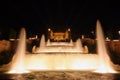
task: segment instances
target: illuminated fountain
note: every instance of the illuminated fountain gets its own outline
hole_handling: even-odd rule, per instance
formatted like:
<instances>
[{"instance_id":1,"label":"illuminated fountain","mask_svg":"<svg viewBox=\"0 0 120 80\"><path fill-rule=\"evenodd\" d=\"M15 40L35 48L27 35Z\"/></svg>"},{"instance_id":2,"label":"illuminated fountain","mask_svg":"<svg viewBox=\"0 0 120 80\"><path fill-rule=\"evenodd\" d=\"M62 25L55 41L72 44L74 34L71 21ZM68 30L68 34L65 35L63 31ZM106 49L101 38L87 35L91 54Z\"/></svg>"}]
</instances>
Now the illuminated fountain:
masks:
<instances>
[{"instance_id":1,"label":"illuminated fountain","mask_svg":"<svg viewBox=\"0 0 120 80\"><path fill-rule=\"evenodd\" d=\"M79 53L81 54L77 53L79 54L71 53L49 53L47 54L42 53L38 54L30 54L26 56L26 65L27 69L32 70L54 70L52 71L57 70L93 70L97 69L98 61L98 56L95 54L83 54Z\"/></svg>"},{"instance_id":2,"label":"illuminated fountain","mask_svg":"<svg viewBox=\"0 0 120 80\"><path fill-rule=\"evenodd\" d=\"M11 68L9 72L7 73L22 73L26 72L24 64L25 57L26 47L26 33L24 28L22 28L20 34L18 41L19 39L18 44L15 55L14 54L11 64L12 62L11 67Z\"/></svg>"},{"instance_id":3,"label":"illuminated fountain","mask_svg":"<svg viewBox=\"0 0 120 80\"><path fill-rule=\"evenodd\" d=\"M36 48L34 52L35 53L41 53L42 52L43 53L48 52L46 53L57 52L72 52L83 53L83 49L82 44L80 39L77 40L75 44L71 41L73 40L70 40L70 42L50 42L49 38L48 40L45 44L45 37L46 36L42 35L40 43L40 47Z\"/></svg>"},{"instance_id":4,"label":"illuminated fountain","mask_svg":"<svg viewBox=\"0 0 120 80\"><path fill-rule=\"evenodd\" d=\"M99 21L97 21L97 36L98 50L98 54L84 54L84 52L81 41L79 38L74 44L72 41L72 40L69 42L50 42L50 40L49 39L46 43L45 41L45 37L46 36L42 35L40 43L40 47L34 47L34 52L39 54L29 54L25 55L25 35L26 37L25 31L23 28L20 35L20 38L17 50L16 49L16 54L14 55L12 63L13 63L12 66L11 70L8 72L17 73L21 73L27 70L44 70L48 71L50 70L54 71L58 70L65 70L63 71L69 70L67 71L76 70L88 70L103 73L111 73L115 72L113 68L112 68L110 64L111 62L106 50L105 44L103 36L103 33Z\"/></svg>"},{"instance_id":5,"label":"illuminated fountain","mask_svg":"<svg viewBox=\"0 0 120 80\"><path fill-rule=\"evenodd\" d=\"M72 41L68 42L70 43L58 42L50 42L49 39L47 43L45 43L45 38L43 34L41 40L40 46L41 44L41 46L36 49L36 53L40 53L38 54L27 55L26 60L27 67L28 69L37 70L94 70L95 72L104 73L112 73L116 72L112 67L111 62L106 50L104 38L100 23L97 20L97 26L96 24L97 30L97 38L98 50L98 54L84 54L83 48L80 39L79 39L75 42L76 43L71 45ZM50 52L46 54L43 54L47 52ZM65 52L67 53L62 53ZM29 62L30 61L32 62Z\"/></svg>"},{"instance_id":6,"label":"illuminated fountain","mask_svg":"<svg viewBox=\"0 0 120 80\"><path fill-rule=\"evenodd\" d=\"M45 48L45 37L46 36L42 35L40 43L40 48L41 50Z\"/></svg>"},{"instance_id":7,"label":"illuminated fountain","mask_svg":"<svg viewBox=\"0 0 120 80\"><path fill-rule=\"evenodd\" d=\"M98 69L94 72L108 73L116 73L116 72L113 68L111 64L112 64L112 63L109 56L106 48L105 43L104 37L101 25L99 21L97 20L96 30L97 38L97 48L98 50L97 51L99 59L99 64Z\"/></svg>"},{"instance_id":8,"label":"illuminated fountain","mask_svg":"<svg viewBox=\"0 0 120 80\"><path fill-rule=\"evenodd\" d=\"M79 38L76 42L76 48L77 50L81 50L82 53L83 51L83 49L82 44L80 39Z\"/></svg>"}]
</instances>

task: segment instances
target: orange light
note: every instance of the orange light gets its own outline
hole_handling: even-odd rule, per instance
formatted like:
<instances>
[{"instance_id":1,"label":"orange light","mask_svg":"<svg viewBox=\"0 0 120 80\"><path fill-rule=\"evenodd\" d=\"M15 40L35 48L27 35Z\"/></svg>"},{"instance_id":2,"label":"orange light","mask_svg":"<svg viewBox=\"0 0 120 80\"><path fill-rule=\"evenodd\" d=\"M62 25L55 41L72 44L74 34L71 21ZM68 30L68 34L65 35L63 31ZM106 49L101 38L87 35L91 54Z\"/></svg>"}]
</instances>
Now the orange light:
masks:
<instances>
[{"instance_id":1,"label":"orange light","mask_svg":"<svg viewBox=\"0 0 120 80\"><path fill-rule=\"evenodd\" d=\"M67 30L70 31L70 28Z\"/></svg>"},{"instance_id":2,"label":"orange light","mask_svg":"<svg viewBox=\"0 0 120 80\"><path fill-rule=\"evenodd\" d=\"M49 31L52 29L48 28L48 32Z\"/></svg>"}]
</instances>

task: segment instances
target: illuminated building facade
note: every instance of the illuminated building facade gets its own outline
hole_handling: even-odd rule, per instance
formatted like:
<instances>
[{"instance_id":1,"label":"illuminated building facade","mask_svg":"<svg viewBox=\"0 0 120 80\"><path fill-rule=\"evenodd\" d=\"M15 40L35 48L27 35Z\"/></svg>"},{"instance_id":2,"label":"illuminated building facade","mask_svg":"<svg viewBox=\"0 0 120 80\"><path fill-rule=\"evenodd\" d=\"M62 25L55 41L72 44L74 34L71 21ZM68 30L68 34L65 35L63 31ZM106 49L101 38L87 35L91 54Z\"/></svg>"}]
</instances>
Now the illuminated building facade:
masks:
<instances>
[{"instance_id":1,"label":"illuminated building facade","mask_svg":"<svg viewBox=\"0 0 120 80\"><path fill-rule=\"evenodd\" d=\"M48 31L48 39L50 39L50 41L59 41L57 42L62 41L70 41L71 37L71 31L69 27L65 32L52 32L54 31L49 28Z\"/></svg>"}]
</instances>

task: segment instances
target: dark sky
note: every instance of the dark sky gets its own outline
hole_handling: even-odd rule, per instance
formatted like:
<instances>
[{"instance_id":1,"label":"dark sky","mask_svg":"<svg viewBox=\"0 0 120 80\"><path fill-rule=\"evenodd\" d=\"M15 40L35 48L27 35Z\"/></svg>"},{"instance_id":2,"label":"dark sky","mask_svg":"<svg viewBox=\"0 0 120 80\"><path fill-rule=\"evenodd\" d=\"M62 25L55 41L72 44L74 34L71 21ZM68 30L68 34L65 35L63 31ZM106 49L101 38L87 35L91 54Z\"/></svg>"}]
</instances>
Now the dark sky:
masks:
<instances>
[{"instance_id":1,"label":"dark sky","mask_svg":"<svg viewBox=\"0 0 120 80\"><path fill-rule=\"evenodd\" d=\"M71 28L72 32L74 35L75 37L75 33L77 35L89 33L93 30L95 30L96 20L98 19L101 21L103 28L105 32L110 31L116 31L120 30L120 7L119 2L115 2L107 0L98 0L92 1L94 0L22 0L8 0L0 3L1 4L0 19L0 29L6 31L4 30L14 29L17 31L19 31L21 27L25 27L27 31L27 33L40 34L44 33L46 32L48 27L52 28L54 30L63 30L69 28Z\"/></svg>"}]
</instances>

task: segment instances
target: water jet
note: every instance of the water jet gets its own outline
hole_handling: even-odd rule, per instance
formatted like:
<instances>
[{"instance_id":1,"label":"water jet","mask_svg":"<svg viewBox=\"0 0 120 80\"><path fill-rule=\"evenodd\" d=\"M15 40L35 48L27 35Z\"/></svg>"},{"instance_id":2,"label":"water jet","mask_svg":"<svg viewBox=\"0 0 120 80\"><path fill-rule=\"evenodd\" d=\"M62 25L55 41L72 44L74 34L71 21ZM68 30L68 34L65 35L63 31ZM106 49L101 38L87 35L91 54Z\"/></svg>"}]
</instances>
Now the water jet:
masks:
<instances>
[{"instance_id":1,"label":"water jet","mask_svg":"<svg viewBox=\"0 0 120 80\"><path fill-rule=\"evenodd\" d=\"M25 59L26 47L26 33L25 28L22 28L20 32L19 38L18 41L18 47L17 45L15 56L14 54L13 58L11 62L12 64L11 63L11 68L9 72L7 73L23 73L28 72L25 68L24 63Z\"/></svg>"}]
</instances>

